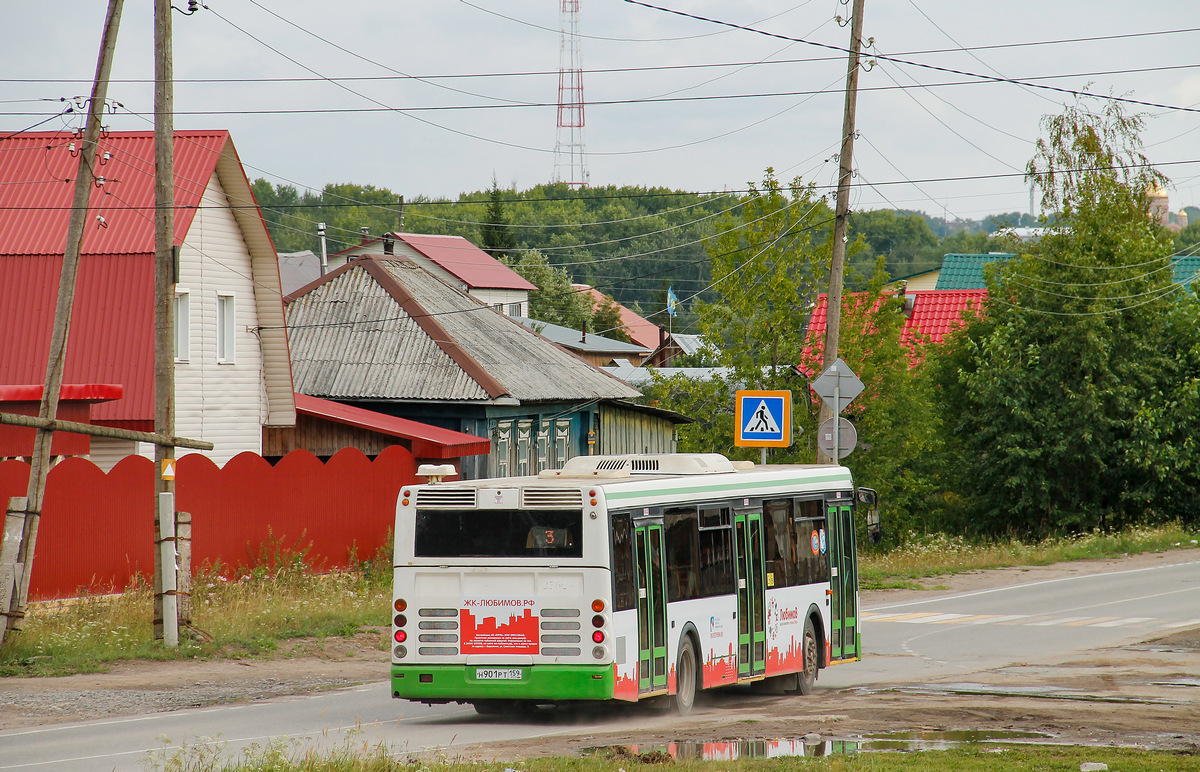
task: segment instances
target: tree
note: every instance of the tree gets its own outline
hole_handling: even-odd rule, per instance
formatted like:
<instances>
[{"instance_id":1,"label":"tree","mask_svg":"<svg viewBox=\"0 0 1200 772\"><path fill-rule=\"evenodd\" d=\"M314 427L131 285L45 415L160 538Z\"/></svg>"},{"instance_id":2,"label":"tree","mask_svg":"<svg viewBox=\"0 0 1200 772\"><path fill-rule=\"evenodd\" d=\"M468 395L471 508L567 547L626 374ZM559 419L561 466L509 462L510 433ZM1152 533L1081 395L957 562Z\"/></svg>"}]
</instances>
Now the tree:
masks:
<instances>
[{"instance_id":1,"label":"tree","mask_svg":"<svg viewBox=\"0 0 1200 772\"><path fill-rule=\"evenodd\" d=\"M500 258L503 262L524 278L539 287L530 293L530 318L575 329L591 328L592 310L592 299L590 294L574 289L570 278L564 269L550 265L543 254L534 250L521 252L516 258L510 255Z\"/></svg>"},{"instance_id":2,"label":"tree","mask_svg":"<svg viewBox=\"0 0 1200 772\"><path fill-rule=\"evenodd\" d=\"M983 532L1040 536L1055 532L1104 528L1182 513L1171 503L1172 494L1196 483L1193 441L1150 448L1178 436L1179 400L1192 404L1193 395L1179 386L1195 380L1195 358L1186 345L1195 335L1195 300L1184 302L1171 283L1169 235L1150 219L1146 191L1165 182L1140 151L1141 117L1126 115L1114 100L1093 112L1080 103L1042 121L1046 132L1026 170L1042 191L1043 211L1057 213L1053 227L1022 254L990 273L987 313L950 344L937 371L945 425L951 435L958 491L966 503L965 520ZM1175 457L1172 470L1153 464L1153 458Z\"/></svg>"},{"instance_id":3,"label":"tree","mask_svg":"<svg viewBox=\"0 0 1200 772\"><path fill-rule=\"evenodd\" d=\"M518 247L504 209L503 192L499 187L497 180L493 175L492 186L490 190L485 219L480 225L480 235L482 249L494 257L499 258L512 253Z\"/></svg>"},{"instance_id":4,"label":"tree","mask_svg":"<svg viewBox=\"0 0 1200 772\"><path fill-rule=\"evenodd\" d=\"M923 265L916 262L918 256L938 245L938 239L923 217L917 214L902 214L892 210L874 210L855 213L850 222L851 237L861 235L870 249L867 266L878 256L885 256L887 270L893 277L938 267L940 260L935 265Z\"/></svg>"}]
</instances>

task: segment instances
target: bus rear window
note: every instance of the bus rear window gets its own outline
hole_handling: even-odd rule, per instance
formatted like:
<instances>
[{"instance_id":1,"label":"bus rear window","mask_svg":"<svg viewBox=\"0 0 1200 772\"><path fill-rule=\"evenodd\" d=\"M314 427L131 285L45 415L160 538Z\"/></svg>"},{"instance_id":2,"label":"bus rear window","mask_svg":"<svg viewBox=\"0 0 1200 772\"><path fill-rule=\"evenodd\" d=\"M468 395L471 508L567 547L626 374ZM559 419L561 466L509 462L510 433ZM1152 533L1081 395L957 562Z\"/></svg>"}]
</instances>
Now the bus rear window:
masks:
<instances>
[{"instance_id":1,"label":"bus rear window","mask_svg":"<svg viewBox=\"0 0 1200 772\"><path fill-rule=\"evenodd\" d=\"M582 512L578 510L521 510L489 509L485 510L418 510L416 515L414 553L416 557L457 558L462 557L582 557Z\"/></svg>"}]
</instances>

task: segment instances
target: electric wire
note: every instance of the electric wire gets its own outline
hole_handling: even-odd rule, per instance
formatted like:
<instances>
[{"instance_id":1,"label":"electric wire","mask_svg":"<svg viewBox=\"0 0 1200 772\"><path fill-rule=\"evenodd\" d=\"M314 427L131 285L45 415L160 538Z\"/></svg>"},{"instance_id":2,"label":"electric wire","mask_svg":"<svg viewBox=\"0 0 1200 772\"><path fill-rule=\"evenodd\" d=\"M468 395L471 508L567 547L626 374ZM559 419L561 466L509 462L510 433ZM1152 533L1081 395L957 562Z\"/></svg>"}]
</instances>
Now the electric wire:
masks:
<instances>
[{"instance_id":1,"label":"electric wire","mask_svg":"<svg viewBox=\"0 0 1200 772\"><path fill-rule=\"evenodd\" d=\"M1027 86L1067 94L1078 97L1087 96L1105 100L1175 111L1200 113L1200 107L1186 107L1170 105L1108 94L1108 95L1041 84L1029 81L971 72L964 70L908 60L876 52L875 59L992 82ZM745 31L764 36L804 43L812 46L849 53L850 49L834 45L784 35L737 24L651 4L640 0L623 0L623 2L705 22Z\"/></svg>"}]
</instances>

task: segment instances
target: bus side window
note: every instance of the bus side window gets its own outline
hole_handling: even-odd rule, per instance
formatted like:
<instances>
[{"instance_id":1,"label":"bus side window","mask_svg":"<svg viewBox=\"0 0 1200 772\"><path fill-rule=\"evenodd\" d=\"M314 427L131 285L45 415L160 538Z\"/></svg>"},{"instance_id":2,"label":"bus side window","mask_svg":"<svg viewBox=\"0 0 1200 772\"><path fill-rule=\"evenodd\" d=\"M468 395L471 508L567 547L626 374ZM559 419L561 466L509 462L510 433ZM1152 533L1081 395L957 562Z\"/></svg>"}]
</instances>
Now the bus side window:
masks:
<instances>
[{"instance_id":1,"label":"bus side window","mask_svg":"<svg viewBox=\"0 0 1200 772\"><path fill-rule=\"evenodd\" d=\"M698 525L696 509L692 507L677 507L664 510L664 522L666 541L667 581L667 592L668 600L680 600L700 597L700 584L698 572L697 543Z\"/></svg>"},{"instance_id":2,"label":"bus side window","mask_svg":"<svg viewBox=\"0 0 1200 772\"><path fill-rule=\"evenodd\" d=\"M828 540L822 502L818 500L795 501L796 518L795 527L798 559L797 563L799 583L808 584L827 581L829 577Z\"/></svg>"},{"instance_id":3,"label":"bus side window","mask_svg":"<svg viewBox=\"0 0 1200 772\"><path fill-rule=\"evenodd\" d=\"M631 516L626 513L612 515L612 563L614 575L614 611L633 609L636 604L636 594L631 532Z\"/></svg>"},{"instance_id":4,"label":"bus side window","mask_svg":"<svg viewBox=\"0 0 1200 772\"><path fill-rule=\"evenodd\" d=\"M765 551L767 578L767 587L790 586L797 584L796 540L791 526L792 518L792 503L789 499L764 500Z\"/></svg>"},{"instance_id":5,"label":"bus side window","mask_svg":"<svg viewBox=\"0 0 1200 772\"><path fill-rule=\"evenodd\" d=\"M699 535L700 559L699 567L701 596L707 596L734 593L734 580L732 538L732 531L728 508L700 509L700 521L701 529Z\"/></svg>"}]
</instances>

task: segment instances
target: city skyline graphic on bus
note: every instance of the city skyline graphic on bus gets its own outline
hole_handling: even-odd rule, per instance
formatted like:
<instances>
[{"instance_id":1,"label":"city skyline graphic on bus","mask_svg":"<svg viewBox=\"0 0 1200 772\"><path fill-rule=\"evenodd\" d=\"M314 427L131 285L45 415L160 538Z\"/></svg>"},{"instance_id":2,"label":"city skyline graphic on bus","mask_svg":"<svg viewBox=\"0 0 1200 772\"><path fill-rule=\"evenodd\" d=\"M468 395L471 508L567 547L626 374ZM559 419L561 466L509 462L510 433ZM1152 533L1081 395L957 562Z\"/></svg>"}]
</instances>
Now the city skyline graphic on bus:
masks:
<instances>
[{"instance_id":1,"label":"city skyline graphic on bus","mask_svg":"<svg viewBox=\"0 0 1200 772\"><path fill-rule=\"evenodd\" d=\"M503 616L506 621L500 622L501 617L493 616L476 617L469 609L460 609L461 654L504 653L514 653L535 654L539 653L539 617L526 607L519 615L513 612Z\"/></svg>"}]
</instances>

